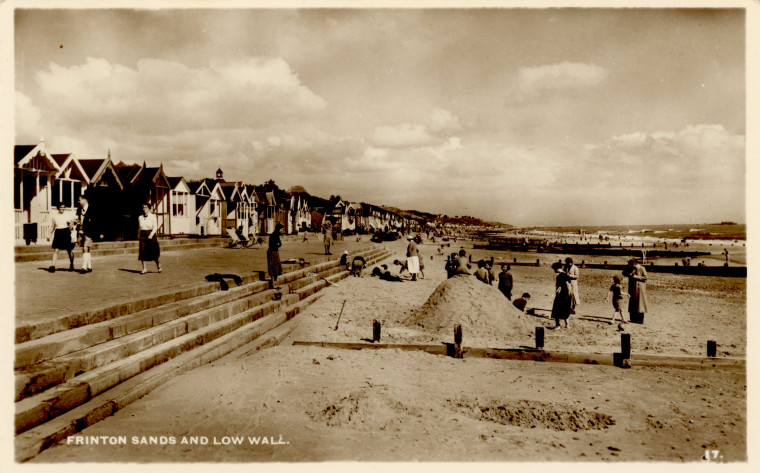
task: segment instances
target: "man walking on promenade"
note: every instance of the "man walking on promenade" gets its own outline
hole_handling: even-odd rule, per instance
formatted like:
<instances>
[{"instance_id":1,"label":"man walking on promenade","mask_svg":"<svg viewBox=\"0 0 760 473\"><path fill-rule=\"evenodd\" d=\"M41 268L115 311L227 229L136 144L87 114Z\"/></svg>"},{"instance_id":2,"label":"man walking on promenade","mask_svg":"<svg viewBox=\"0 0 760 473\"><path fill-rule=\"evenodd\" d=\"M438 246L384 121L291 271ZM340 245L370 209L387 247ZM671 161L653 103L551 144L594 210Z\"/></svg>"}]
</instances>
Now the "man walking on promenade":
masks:
<instances>
[{"instance_id":1,"label":"man walking on promenade","mask_svg":"<svg viewBox=\"0 0 760 473\"><path fill-rule=\"evenodd\" d=\"M332 226L329 221L324 224L324 239L325 255L331 255L332 233Z\"/></svg>"}]
</instances>

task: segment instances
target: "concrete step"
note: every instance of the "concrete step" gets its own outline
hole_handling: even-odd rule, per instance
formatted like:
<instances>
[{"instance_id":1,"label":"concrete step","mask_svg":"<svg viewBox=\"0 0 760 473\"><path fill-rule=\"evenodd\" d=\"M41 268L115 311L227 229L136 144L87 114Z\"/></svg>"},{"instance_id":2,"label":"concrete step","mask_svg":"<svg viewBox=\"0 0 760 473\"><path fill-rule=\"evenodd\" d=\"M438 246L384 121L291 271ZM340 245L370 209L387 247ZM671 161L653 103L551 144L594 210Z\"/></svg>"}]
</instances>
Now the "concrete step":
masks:
<instances>
[{"instance_id":1,"label":"concrete step","mask_svg":"<svg viewBox=\"0 0 760 473\"><path fill-rule=\"evenodd\" d=\"M184 286L164 293L143 298L120 302L109 307L65 315L48 321L20 323L16 326L16 344L41 338L48 335L108 320L162 305L221 291L223 286L218 282L202 282L196 284ZM241 285L259 281L261 276L257 273L241 276Z\"/></svg>"},{"instance_id":2,"label":"concrete step","mask_svg":"<svg viewBox=\"0 0 760 473\"><path fill-rule=\"evenodd\" d=\"M218 321L272 300L275 290L264 290L249 297L242 298L211 308L117 338L40 363L15 371L15 399L18 401L68 380L80 374L201 328L213 322Z\"/></svg>"},{"instance_id":3,"label":"concrete step","mask_svg":"<svg viewBox=\"0 0 760 473\"><path fill-rule=\"evenodd\" d=\"M268 282L260 281L231 289L171 303L129 314L105 321L86 325L73 329L49 335L45 337L18 344L15 351L16 355L14 367L18 369L71 353L160 324L203 310L254 294L268 288Z\"/></svg>"},{"instance_id":4,"label":"concrete step","mask_svg":"<svg viewBox=\"0 0 760 473\"><path fill-rule=\"evenodd\" d=\"M17 324L15 339L16 344L40 338L55 333L76 328L89 324L100 322L172 302L183 300L223 290L222 285L218 282L202 282L194 285L186 286L161 294L144 298L121 302L105 308L66 315L48 321L22 323ZM304 267L301 273L297 270L288 272L278 278L278 282L287 282L310 272L317 271L329 265L337 265L337 260L332 260L318 265ZM261 274L255 273L241 276L242 284L246 284L263 279ZM383 250L379 248L371 248L369 254L374 254ZM289 265L282 265L285 270ZM229 277L226 281L233 281Z\"/></svg>"},{"instance_id":5,"label":"concrete step","mask_svg":"<svg viewBox=\"0 0 760 473\"><path fill-rule=\"evenodd\" d=\"M178 356L149 370L139 374L92 398L85 403L45 423L17 435L15 439L15 458L17 462L23 462L32 458L45 449L115 413L175 376L216 360L236 349L245 347L248 352L268 344L273 345L282 340L282 332L269 337L267 334L295 316L322 295L316 294L288 308L263 318Z\"/></svg>"},{"instance_id":6,"label":"concrete step","mask_svg":"<svg viewBox=\"0 0 760 473\"><path fill-rule=\"evenodd\" d=\"M208 342L256 320L285 306L290 299L279 301L270 301L192 332L179 336L168 341L89 371L43 392L16 402L16 414L15 418L16 432L20 433L76 407L104 391L133 376L175 357L181 353Z\"/></svg>"},{"instance_id":7,"label":"concrete step","mask_svg":"<svg viewBox=\"0 0 760 473\"><path fill-rule=\"evenodd\" d=\"M302 286L289 295L291 287L286 285L281 289L285 294L281 301L269 301L275 290L260 291L262 295L245 298L262 303L241 312L240 300L229 302L230 312L214 314L215 309L210 309L178 321L165 323L161 326L147 329L143 335L126 336L109 346L104 345L102 353L111 353L100 360L104 364L79 374L47 390L16 402L16 432L20 433L34 428L41 432L48 432L44 425L53 419L52 427L61 426L54 419L69 412L81 411L78 406L93 401L98 395L131 378L188 352L201 356L206 350L196 351L198 346L214 344L217 357L238 346L223 348L213 341L240 331L241 327L246 328L241 334L250 333L252 326L269 329L292 317L303 304L313 300L317 292L329 284L347 276L348 272L329 263L321 264L323 271L316 273L321 279L309 284L308 275L302 273L300 278L290 273L282 276L283 281L294 278L291 284L296 283ZM365 257L370 264L389 257L386 251L368 250ZM78 359L97 360L97 354L86 350ZM88 418L96 417L110 408L99 408L87 414ZM40 447L38 432L23 437L28 440L34 438L34 444ZM139 350L133 354L108 362L108 358ZM278 311L282 312L279 320L266 315ZM249 335L238 335L233 339L250 341ZM121 351L117 348L117 344L129 347ZM141 343L146 343L151 347L140 349ZM297 311L283 310L295 305ZM67 362L57 360L62 367ZM162 337L173 337L164 342ZM80 421L77 425L81 431L82 425ZM267 323L257 323L261 319ZM61 428L53 428L57 433Z\"/></svg>"},{"instance_id":8,"label":"concrete step","mask_svg":"<svg viewBox=\"0 0 760 473\"><path fill-rule=\"evenodd\" d=\"M298 303L327 285L348 275L348 271L340 271L302 289L300 295L287 295L278 301L269 301L246 310L210 323L207 314L199 314L196 318L185 325L185 331L190 323L202 325L194 330L133 354L88 371L50 389L15 403L16 409L15 423L16 433L20 433L58 416L84 403L101 393L138 374L150 369L196 347L207 343L277 311ZM174 329L180 328L176 324ZM158 328L153 332L159 332Z\"/></svg>"},{"instance_id":9,"label":"concrete step","mask_svg":"<svg viewBox=\"0 0 760 473\"><path fill-rule=\"evenodd\" d=\"M261 281L235 288L229 291L201 296L188 302L180 301L105 322L85 326L19 345L16 358L15 397L17 401L72 378L79 374L185 333L196 330L205 325L271 300L276 291L267 289L269 283ZM303 271L289 273L277 280L281 285L280 291L286 295L297 291L300 300L313 293L319 285L302 290L319 279L328 277L343 271L340 267L326 263L313 268L314 276L306 276L284 283L292 278L294 274L302 275ZM366 257L371 260L381 254L372 250Z\"/></svg>"}]
</instances>

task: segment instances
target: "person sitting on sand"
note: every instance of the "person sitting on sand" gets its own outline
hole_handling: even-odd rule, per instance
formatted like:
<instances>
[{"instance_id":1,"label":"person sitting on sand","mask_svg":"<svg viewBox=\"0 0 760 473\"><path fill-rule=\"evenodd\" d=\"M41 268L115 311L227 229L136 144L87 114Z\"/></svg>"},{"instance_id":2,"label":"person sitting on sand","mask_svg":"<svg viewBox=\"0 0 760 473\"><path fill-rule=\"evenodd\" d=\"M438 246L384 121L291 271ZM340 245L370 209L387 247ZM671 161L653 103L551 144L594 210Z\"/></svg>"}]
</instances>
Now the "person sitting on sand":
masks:
<instances>
[{"instance_id":1,"label":"person sitting on sand","mask_svg":"<svg viewBox=\"0 0 760 473\"><path fill-rule=\"evenodd\" d=\"M514 306L524 312L526 308L528 301L531 297L529 293L523 293L521 297L516 299L513 303Z\"/></svg>"},{"instance_id":2,"label":"person sitting on sand","mask_svg":"<svg viewBox=\"0 0 760 473\"><path fill-rule=\"evenodd\" d=\"M366 261L364 257L360 256L355 256L352 261L351 266L351 274L354 276L361 277L363 269L366 265Z\"/></svg>"},{"instance_id":3,"label":"person sitting on sand","mask_svg":"<svg viewBox=\"0 0 760 473\"><path fill-rule=\"evenodd\" d=\"M615 275L613 278L613 284L610 286L608 298L612 303L614 311L610 324L614 323L615 317L618 313L620 316L621 322L618 326L620 330L623 330L622 324L627 323L624 318L622 308L622 301L628 294L623 293L622 280L620 276Z\"/></svg>"},{"instance_id":4,"label":"person sitting on sand","mask_svg":"<svg viewBox=\"0 0 760 473\"><path fill-rule=\"evenodd\" d=\"M401 282L402 280L400 277L392 275L389 271L384 271L379 267L375 267L372 271L371 276L378 277L382 280L396 282Z\"/></svg>"},{"instance_id":5,"label":"person sitting on sand","mask_svg":"<svg viewBox=\"0 0 760 473\"><path fill-rule=\"evenodd\" d=\"M488 265L483 259L478 262L478 269L475 273L475 277L482 282L486 284L492 285L494 278L494 276Z\"/></svg>"},{"instance_id":6,"label":"person sitting on sand","mask_svg":"<svg viewBox=\"0 0 760 473\"><path fill-rule=\"evenodd\" d=\"M456 275L457 270L459 263L458 257L456 253L451 253L447 260L445 267L447 273L447 277L450 278Z\"/></svg>"},{"instance_id":7,"label":"person sitting on sand","mask_svg":"<svg viewBox=\"0 0 760 473\"><path fill-rule=\"evenodd\" d=\"M471 267L468 263L466 252L464 249L460 249L458 259L458 266L455 274L462 274L471 275L470 271L469 271Z\"/></svg>"}]
</instances>

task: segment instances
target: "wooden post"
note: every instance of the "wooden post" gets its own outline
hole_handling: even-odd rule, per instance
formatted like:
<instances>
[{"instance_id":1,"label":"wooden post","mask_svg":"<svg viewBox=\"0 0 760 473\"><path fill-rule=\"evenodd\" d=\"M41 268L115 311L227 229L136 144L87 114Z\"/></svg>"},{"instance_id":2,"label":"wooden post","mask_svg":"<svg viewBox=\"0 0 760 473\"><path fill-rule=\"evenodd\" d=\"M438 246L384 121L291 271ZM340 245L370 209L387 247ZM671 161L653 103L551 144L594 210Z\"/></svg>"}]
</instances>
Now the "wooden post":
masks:
<instances>
[{"instance_id":1,"label":"wooden post","mask_svg":"<svg viewBox=\"0 0 760 473\"><path fill-rule=\"evenodd\" d=\"M535 329L536 347L538 349L543 349L544 345L544 327L536 327Z\"/></svg>"},{"instance_id":2,"label":"wooden post","mask_svg":"<svg viewBox=\"0 0 760 473\"><path fill-rule=\"evenodd\" d=\"M716 357L717 355L717 345L716 341L712 340L708 340L707 343L707 357Z\"/></svg>"},{"instance_id":3,"label":"wooden post","mask_svg":"<svg viewBox=\"0 0 760 473\"><path fill-rule=\"evenodd\" d=\"M539 266L540 266L540 259L536 259L536 264L534 265Z\"/></svg>"},{"instance_id":4,"label":"wooden post","mask_svg":"<svg viewBox=\"0 0 760 473\"><path fill-rule=\"evenodd\" d=\"M461 325L457 324L454 329L454 358L463 358L462 347L461 349L462 337L462 329Z\"/></svg>"},{"instance_id":5,"label":"wooden post","mask_svg":"<svg viewBox=\"0 0 760 473\"><path fill-rule=\"evenodd\" d=\"M625 368L631 368L630 359L631 351L630 338L630 334L625 333L621 335L621 353L613 353L613 364L618 367Z\"/></svg>"},{"instance_id":6,"label":"wooden post","mask_svg":"<svg viewBox=\"0 0 760 473\"><path fill-rule=\"evenodd\" d=\"M622 333L621 336L621 353L624 359L630 358L631 350L631 335L628 333Z\"/></svg>"},{"instance_id":7,"label":"wooden post","mask_svg":"<svg viewBox=\"0 0 760 473\"><path fill-rule=\"evenodd\" d=\"M379 342L381 337L381 325L377 320L373 320L373 343L375 342Z\"/></svg>"},{"instance_id":8,"label":"wooden post","mask_svg":"<svg viewBox=\"0 0 760 473\"><path fill-rule=\"evenodd\" d=\"M492 256L490 260L490 266L493 267L494 263L494 257Z\"/></svg>"}]
</instances>

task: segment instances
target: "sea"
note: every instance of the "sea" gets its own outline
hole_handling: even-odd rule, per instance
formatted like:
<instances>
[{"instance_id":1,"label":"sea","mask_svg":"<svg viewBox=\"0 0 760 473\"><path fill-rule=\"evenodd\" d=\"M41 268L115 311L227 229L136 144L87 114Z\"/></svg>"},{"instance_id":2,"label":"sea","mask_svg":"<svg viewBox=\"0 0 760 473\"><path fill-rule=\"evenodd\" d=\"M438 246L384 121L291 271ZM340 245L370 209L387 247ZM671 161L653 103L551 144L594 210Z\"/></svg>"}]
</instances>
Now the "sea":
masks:
<instances>
[{"instance_id":1,"label":"sea","mask_svg":"<svg viewBox=\"0 0 760 473\"><path fill-rule=\"evenodd\" d=\"M742 241L746 239L746 224L739 224L731 222L724 223L694 224L650 225L582 226L535 227L514 229L509 233L538 233L570 235L607 235L611 237L646 237L671 240L678 239Z\"/></svg>"}]
</instances>

